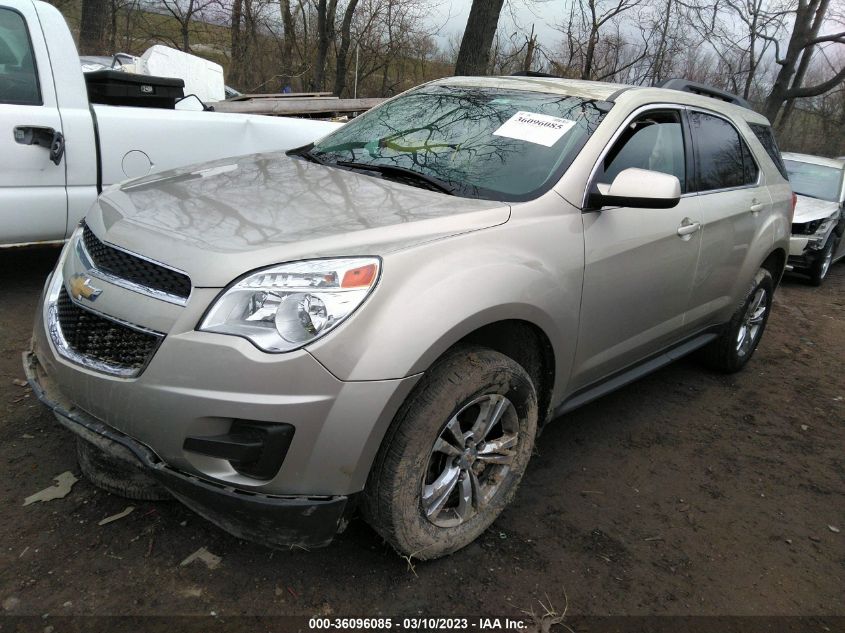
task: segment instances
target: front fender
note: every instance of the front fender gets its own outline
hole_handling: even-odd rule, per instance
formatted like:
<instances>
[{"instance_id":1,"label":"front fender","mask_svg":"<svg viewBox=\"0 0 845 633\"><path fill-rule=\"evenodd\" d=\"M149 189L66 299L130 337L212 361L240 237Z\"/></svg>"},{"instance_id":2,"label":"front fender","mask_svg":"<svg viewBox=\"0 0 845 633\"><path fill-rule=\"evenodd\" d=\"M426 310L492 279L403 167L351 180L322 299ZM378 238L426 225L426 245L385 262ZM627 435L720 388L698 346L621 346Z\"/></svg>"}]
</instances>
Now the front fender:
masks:
<instances>
[{"instance_id":1,"label":"front fender","mask_svg":"<svg viewBox=\"0 0 845 633\"><path fill-rule=\"evenodd\" d=\"M377 380L404 377L425 371L446 350L471 332L494 322L513 319L527 321L542 329L552 344L557 368L554 393L561 393L574 357L583 277L583 236L580 212L559 206L551 213L522 216L515 212L511 220L504 225L451 237L385 256L381 280L368 301L338 330L307 348L329 371L342 380Z\"/></svg>"}]
</instances>

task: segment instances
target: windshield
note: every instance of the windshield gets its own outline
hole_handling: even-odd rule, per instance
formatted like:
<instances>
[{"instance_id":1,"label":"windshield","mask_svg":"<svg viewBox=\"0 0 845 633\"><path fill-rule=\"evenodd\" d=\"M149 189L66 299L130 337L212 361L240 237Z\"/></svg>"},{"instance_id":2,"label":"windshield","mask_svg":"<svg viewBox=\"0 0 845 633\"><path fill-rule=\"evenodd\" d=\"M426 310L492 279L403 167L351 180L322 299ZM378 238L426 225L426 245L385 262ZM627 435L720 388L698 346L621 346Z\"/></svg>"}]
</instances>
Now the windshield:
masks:
<instances>
[{"instance_id":1,"label":"windshield","mask_svg":"<svg viewBox=\"0 0 845 633\"><path fill-rule=\"evenodd\" d=\"M315 145L309 153L327 164L352 163L380 168L382 177L396 176L399 170L411 170L456 195L497 200L527 200L541 194L557 182L612 104L557 94L489 88L440 85L427 85L400 96L350 122Z\"/></svg>"},{"instance_id":2,"label":"windshield","mask_svg":"<svg viewBox=\"0 0 845 633\"><path fill-rule=\"evenodd\" d=\"M838 202L840 193L843 174L843 170L838 168L791 160L784 160L793 191L798 194L829 201Z\"/></svg>"}]
</instances>

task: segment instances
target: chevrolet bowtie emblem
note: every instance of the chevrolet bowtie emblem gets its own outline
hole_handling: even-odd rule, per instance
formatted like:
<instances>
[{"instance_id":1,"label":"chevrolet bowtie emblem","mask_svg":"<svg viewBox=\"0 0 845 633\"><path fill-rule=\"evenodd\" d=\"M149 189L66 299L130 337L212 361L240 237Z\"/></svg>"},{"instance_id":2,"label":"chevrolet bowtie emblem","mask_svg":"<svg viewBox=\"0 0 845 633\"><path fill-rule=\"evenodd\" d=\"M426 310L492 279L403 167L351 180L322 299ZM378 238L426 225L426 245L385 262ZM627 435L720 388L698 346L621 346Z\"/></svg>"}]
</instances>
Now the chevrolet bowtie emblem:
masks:
<instances>
[{"instance_id":1,"label":"chevrolet bowtie emblem","mask_svg":"<svg viewBox=\"0 0 845 633\"><path fill-rule=\"evenodd\" d=\"M90 278L80 274L74 274L69 281L69 290L72 297L78 300L84 298L93 302L103 291L92 286Z\"/></svg>"}]
</instances>

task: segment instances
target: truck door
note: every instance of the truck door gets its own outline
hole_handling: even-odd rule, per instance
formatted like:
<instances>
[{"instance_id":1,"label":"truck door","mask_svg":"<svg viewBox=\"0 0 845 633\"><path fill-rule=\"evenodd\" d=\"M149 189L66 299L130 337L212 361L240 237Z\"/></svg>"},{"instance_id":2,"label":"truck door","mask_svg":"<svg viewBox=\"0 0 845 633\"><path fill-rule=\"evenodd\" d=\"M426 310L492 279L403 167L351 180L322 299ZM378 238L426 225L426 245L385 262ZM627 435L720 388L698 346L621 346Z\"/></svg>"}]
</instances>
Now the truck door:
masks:
<instances>
[{"instance_id":1,"label":"truck door","mask_svg":"<svg viewBox=\"0 0 845 633\"><path fill-rule=\"evenodd\" d=\"M65 237L67 218L66 174L63 153L62 127L48 55L33 3L5 4L0 0L0 245L59 240Z\"/></svg>"}]
</instances>

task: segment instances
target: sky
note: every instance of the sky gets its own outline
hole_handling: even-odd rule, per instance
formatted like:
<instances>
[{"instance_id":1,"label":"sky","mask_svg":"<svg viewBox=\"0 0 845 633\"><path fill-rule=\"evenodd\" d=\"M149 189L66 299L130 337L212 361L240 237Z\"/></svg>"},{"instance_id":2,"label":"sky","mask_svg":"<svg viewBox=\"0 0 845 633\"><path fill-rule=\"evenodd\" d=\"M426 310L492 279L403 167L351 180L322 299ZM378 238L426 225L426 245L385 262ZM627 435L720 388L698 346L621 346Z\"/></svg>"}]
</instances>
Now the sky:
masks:
<instances>
[{"instance_id":1,"label":"sky","mask_svg":"<svg viewBox=\"0 0 845 633\"><path fill-rule=\"evenodd\" d=\"M527 37L533 23L539 43L551 49L563 36L553 28L555 24L563 22L563 15L565 0L551 0L527 2L519 0L508 0L499 21L499 29L502 35L509 35L518 29L524 31ZM439 4L432 13L431 22L436 25L445 25L437 37L444 47L451 36L461 36L466 25L472 0L440 0Z\"/></svg>"}]
</instances>

